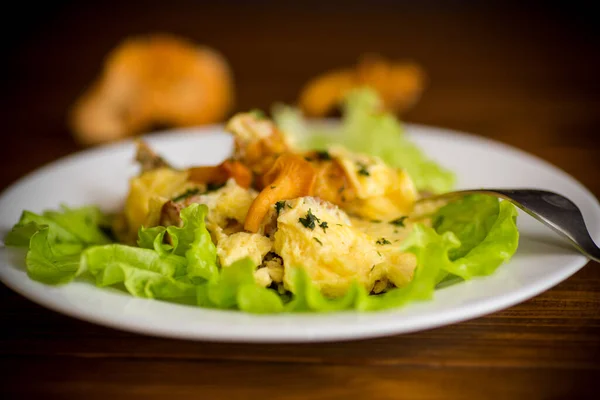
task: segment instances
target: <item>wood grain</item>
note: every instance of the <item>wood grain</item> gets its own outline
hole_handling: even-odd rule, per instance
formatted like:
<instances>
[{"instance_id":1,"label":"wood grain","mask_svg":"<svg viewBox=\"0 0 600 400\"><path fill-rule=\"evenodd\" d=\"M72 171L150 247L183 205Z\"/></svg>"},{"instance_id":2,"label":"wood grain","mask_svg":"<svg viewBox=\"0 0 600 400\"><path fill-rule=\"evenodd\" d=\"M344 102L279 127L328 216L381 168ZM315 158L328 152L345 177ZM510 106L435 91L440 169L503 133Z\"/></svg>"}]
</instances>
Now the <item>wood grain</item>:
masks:
<instances>
[{"instance_id":1,"label":"wood grain","mask_svg":"<svg viewBox=\"0 0 600 400\"><path fill-rule=\"evenodd\" d=\"M56 360L43 359L34 361L22 358L13 362L13 367L6 372L9 380L5 393L26 398L38 395L51 398L122 399L142 397L149 399L180 398L217 398L240 399L268 398L305 399L371 398L386 399L406 398L417 399L445 399L455 393L460 393L460 398L469 399L485 398L506 399L527 396L534 399L549 399L567 398L582 386L593 385L596 380L595 372L574 370L564 371L550 368L498 370L493 368L445 367L442 375L428 368L392 366L346 365L312 365L299 367L293 363L277 364L250 362L243 364L228 362L198 362L151 360L86 360L82 359ZM41 377L34 386L14 385L19 378L30 374ZM61 369L56 368L56 361L60 362ZM482 380L489 383L482 386Z\"/></svg>"},{"instance_id":2,"label":"wood grain","mask_svg":"<svg viewBox=\"0 0 600 400\"><path fill-rule=\"evenodd\" d=\"M0 188L5 188L25 173L78 149L65 126L65 112L98 71L103 57L123 36L146 32L168 30L220 49L232 63L237 84L237 109L267 108L275 101L293 102L304 82L318 72L352 63L361 52L376 51L393 58L411 58L422 64L429 76L429 87L418 105L403 118L408 121L464 130L522 148L562 168L584 184L598 197L600 193L600 113L598 32L584 3L575 3L566 9L545 9L506 2L478 6L444 2L411 3L379 1L367 3L356 2L292 5L261 1L248 5L238 0L219 5L176 0L167 5L63 2L34 11L22 8L24 24L7 50L0 115L4 124L0 154ZM591 263L569 279L537 297L506 310L467 322L418 333L367 340L318 344L272 345L228 344L172 340L143 336L96 326L48 311L2 286L0 296L0 398L173 398L242 399L257 398L306 399L364 398L465 399L544 399L597 398L600 375L600 265Z\"/></svg>"}]
</instances>

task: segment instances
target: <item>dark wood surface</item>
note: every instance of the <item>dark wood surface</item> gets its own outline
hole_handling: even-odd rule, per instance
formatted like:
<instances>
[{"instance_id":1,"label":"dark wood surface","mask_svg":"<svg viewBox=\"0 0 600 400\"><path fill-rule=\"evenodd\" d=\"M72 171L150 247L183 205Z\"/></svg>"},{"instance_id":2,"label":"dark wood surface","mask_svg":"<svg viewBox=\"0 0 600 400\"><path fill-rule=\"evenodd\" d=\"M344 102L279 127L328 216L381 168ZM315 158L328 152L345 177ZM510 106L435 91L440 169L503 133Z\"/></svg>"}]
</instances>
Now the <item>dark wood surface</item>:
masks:
<instances>
[{"instance_id":1,"label":"dark wood surface","mask_svg":"<svg viewBox=\"0 0 600 400\"><path fill-rule=\"evenodd\" d=\"M293 102L304 80L326 69L352 63L361 52L374 51L395 58L411 58L424 66L431 82L419 104L405 116L406 120L468 131L522 148L562 168L600 197L600 102L598 32L591 8L576 2L567 9L516 6L506 3L470 7L461 2L380 2L320 5L314 1L291 7L262 2L247 5L233 0L218 7L195 2L169 1L160 6L105 3L94 7L73 2L52 3L34 11L24 5L12 16L21 23L11 36L4 53L0 158L0 190L31 170L78 149L65 126L66 110L98 71L103 57L120 39L131 34L160 31L174 32L220 49L232 64L237 84L237 108L268 107L274 100ZM0 290L0 398L109 398L304 399L309 398L526 399L598 398L600 374L600 265L592 262L574 276L550 290L518 306L470 321L419 333L353 342L299 345L221 344L161 339L122 332L71 319L38 306L2 286Z\"/></svg>"}]
</instances>

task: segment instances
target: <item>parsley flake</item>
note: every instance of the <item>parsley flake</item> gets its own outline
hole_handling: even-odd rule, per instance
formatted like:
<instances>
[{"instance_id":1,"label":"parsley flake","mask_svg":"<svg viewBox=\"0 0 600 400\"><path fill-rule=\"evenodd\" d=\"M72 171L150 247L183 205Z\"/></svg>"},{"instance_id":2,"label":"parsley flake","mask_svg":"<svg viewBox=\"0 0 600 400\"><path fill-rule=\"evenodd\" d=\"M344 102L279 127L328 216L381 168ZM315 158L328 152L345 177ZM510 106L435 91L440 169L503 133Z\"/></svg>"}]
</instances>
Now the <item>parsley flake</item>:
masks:
<instances>
[{"instance_id":1,"label":"parsley flake","mask_svg":"<svg viewBox=\"0 0 600 400\"><path fill-rule=\"evenodd\" d=\"M310 208L304 218L299 218L299 222L305 227L312 230L315 228L315 222L320 222L320 219L315 216L312 212Z\"/></svg>"},{"instance_id":2,"label":"parsley flake","mask_svg":"<svg viewBox=\"0 0 600 400\"><path fill-rule=\"evenodd\" d=\"M359 168L357 171L359 175L368 176L370 176L367 165L366 165L363 163L358 162L357 165Z\"/></svg>"},{"instance_id":3,"label":"parsley flake","mask_svg":"<svg viewBox=\"0 0 600 400\"><path fill-rule=\"evenodd\" d=\"M186 190L184 193L177 196L172 199L173 202L178 202L188 198L189 197L198 194L200 190L197 188L193 188Z\"/></svg>"},{"instance_id":4,"label":"parsley flake","mask_svg":"<svg viewBox=\"0 0 600 400\"><path fill-rule=\"evenodd\" d=\"M385 238L381 238L376 241L376 244L380 245L384 245L391 244L391 242Z\"/></svg>"},{"instance_id":5,"label":"parsley flake","mask_svg":"<svg viewBox=\"0 0 600 400\"><path fill-rule=\"evenodd\" d=\"M408 217L407 216L403 216L389 222L390 224L401 227L405 227L404 222Z\"/></svg>"},{"instance_id":6,"label":"parsley flake","mask_svg":"<svg viewBox=\"0 0 600 400\"><path fill-rule=\"evenodd\" d=\"M323 246L323 244L318 238L314 237L313 238L314 240L322 246Z\"/></svg>"},{"instance_id":7,"label":"parsley flake","mask_svg":"<svg viewBox=\"0 0 600 400\"><path fill-rule=\"evenodd\" d=\"M285 201L279 201L275 203L275 209L278 215L279 215L280 211L285 207L286 203Z\"/></svg>"},{"instance_id":8,"label":"parsley flake","mask_svg":"<svg viewBox=\"0 0 600 400\"><path fill-rule=\"evenodd\" d=\"M218 183L220 184L214 183L210 183L208 184L207 185L207 190L208 192L213 191L215 191L225 186L225 183Z\"/></svg>"},{"instance_id":9,"label":"parsley flake","mask_svg":"<svg viewBox=\"0 0 600 400\"><path fill-rule=\"evenodd\" d=\"M328 151L317 151L316 154L318 160L322 161L331 160L331 156Z\"/></svg>"},{"instance_id":10,"label":"parsley flake","mask_svg":"<svg viewBox=\"0 0 600 400\"><path fill-rule=\"evenodd\" d=\"M325 234L327 227L328 229L328 223L325 221L321 222L319 225L323 230Z\"/></svg>"}]
</instances>

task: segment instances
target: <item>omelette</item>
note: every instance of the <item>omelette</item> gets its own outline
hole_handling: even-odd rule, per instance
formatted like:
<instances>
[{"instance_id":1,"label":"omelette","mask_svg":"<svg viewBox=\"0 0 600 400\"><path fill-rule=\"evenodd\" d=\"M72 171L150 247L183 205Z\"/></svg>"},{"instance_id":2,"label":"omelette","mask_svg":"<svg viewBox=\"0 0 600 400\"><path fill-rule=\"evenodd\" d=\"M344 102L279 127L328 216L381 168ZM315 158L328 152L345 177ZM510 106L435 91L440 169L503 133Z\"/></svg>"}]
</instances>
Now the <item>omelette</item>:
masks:
<instances>
[{"instance_id":1,"label":"omelette","mask_svg":"<svg viewBox=\"0 0 600 400\"><path fill-rule=\"evenodd\" d=\"M255 113L239 113L229 121L225 128L233 135L235 145L232 156L218 165L183 169L174 168L142 142L138 143L137 159L142 167L141 173L130 181L129 192L115 230L123 242L133 242L140 227L181 225L180 211L191 204L198 203L207 205L206 227L215 245L218 262L222 269L239 260L248 257L256 267L254 274L257 284L283 292L294 291L291 268L303 268L314 285L325 295L332 298L343 296L353 282L357 282L369 292L375 294L406 285L412 278L418 260L412 253L402 252L400 244L407 236L416 222L431 225L428 217L433 211L414 206L419 196L410 177L405 171L388 166L380 158L348 151L341 147L333 147L325 151L299 151L289 143L273 122Z\"/></svg>"}]
</instances>

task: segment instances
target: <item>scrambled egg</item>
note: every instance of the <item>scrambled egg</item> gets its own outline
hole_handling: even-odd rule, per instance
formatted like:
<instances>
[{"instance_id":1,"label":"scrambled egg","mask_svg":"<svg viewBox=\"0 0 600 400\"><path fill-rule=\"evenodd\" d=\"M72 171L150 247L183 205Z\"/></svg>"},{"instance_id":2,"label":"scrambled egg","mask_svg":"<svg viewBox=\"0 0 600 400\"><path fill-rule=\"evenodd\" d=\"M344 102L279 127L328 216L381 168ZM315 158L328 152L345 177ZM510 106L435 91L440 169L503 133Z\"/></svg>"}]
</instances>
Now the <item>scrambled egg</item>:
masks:
<instances>
[{"instance_id":1,"label":"scrambled egg","mask_svg":"<svg viewBox=\"0 0 600 400\"><path fill-rule=\"evenodd\" d=\"M403 171L389 167L379 159L334 148L330 150L332 158L341 166L346 184L352 187L352 198L341 202L341 207L315 197L304 197L277 202L264 218L259 233L245 232L243 226L250 208L258 193L253 189L246 189L238 185L232 177L218 190L203 192L207 186L189 181L189 173L166 167L159 167L145 172L131 181L123 215L130 236L134 237L141 225L148 227L163 223L167 225L181 223L178 216L181 209L192 203L207 204L206 226L216 246L218 260L223 269L242 258L249 257L257 267L255 277L257 283L265 287L275 283L280 291L289 290L293 291L290 268L300 267L305 269L313 283L327 296L336 297L344 295L351 284L357 282L370 292L379 293L393 286L402 287L410 281L416 267L416 256L398 251L399 243L406 238L415 222L430 224L429 216L438 205L420 206L413 208L417 193L412 181ZM238 135L242 142L269 136L270 126L259 124L252 134ZM198 192L181 200L171 200L175 197L185 193L191 188ZM165 208L174 211L174 218L165 221L160 215L166 214ZM232 120L238 130L245 132L243 121Z\"/></svg>"},{"instance_id":2,"label":"scrambled egg","mask_svg":"<svg viewBox=\"0 0 600 400\"><path fill-rule=\"evenodd\" d=\"M270 138L273 133L274 126L272 121L262 118L257 117L251 113L241 113L231 118L228 122L226 128L228 131L235 132L235 139L241 141L243 146L256 141Z\"/></svg>"},{"instance_id":3,"label":"scrambled egg","mask_svg":"<svg viewBox=\"0 0 600 400\"><path fill-rule=\"evenodd\" d=\"M195 196L188 201L207 205L209 211L206 220L206 225L217 248L217 254L220 265L225 267L242 258L249 257L257 267L255 278L258 284L265 287L275 282L282 289L293 289L287 273L288 268L304 267L313 282L325 295L336 297L344 294L352 282L356 281L370 291L381 292L391 285L402 286L410 281L416 264L415 255L398 252L396 244L410 232L411 223L407 221L401 226L382 221L374 222L362 218L350 217L335 205L317 198L306 197L285 201L277 211L275 207L264 220L271 227L258 233L243 232L243 222L257 193L241 187L231 178L223 188ZM173 196L182 192L186 186L185 173L162 168L146 172L132 182L125 213L133 223L151 226L157 223L161 207ZM381 193L366 183L366 193ZM277 254L269 258L268 254Z\"/></svg>"},{"instance_id":4,"label":"scrambled egg","mask_svg":"<svg viewBox=\"0 0 600 400\"><path fill-rule=\"evenodd\" d=\"M390 167L379 158L351 152L339 147L333 147L328 151L340 164L356 193L356 197L343 206L349 212L370 219L393 219L410 213L417 197L417 191L410 177L404 171Z\"/></svg>"},{"instance_id":5,"label":"scrambled egg","mask_svg":"<svg viewBox=\"0 0 600 400\"><path fill-rule=\"evenodd\" d=\"M353 226L359 230L374 238L384 238L393 244L396 244L404 240L410 233L412 229L413 222L405 217L401 217L390 221L380 220L368 220L356 217L352 217L351 220Z\"/></svg>"},{"instance_id":6,"label":"scrambled egg","mask_svg":"<svg viewBox=\"0 0 600 400\"><path fill-rule=\"evenodd\" d=\"M218 243L229 234L242 231L243 224L249 208L257 194L253 189L245 189L240 186L233 179L229 179L225 186L217 190L198 196L195 202L207 205L209 211L207 216L206 225L215 243Z\"/></svg>"},{"instance_id":7,"label":"scrambled egg","mask_svg":"<svg viewBox=\"0 0 600 400\"><path fill-rule=\"evenodd\" d=\"M249 257L253 262L257 266L261 264L264 257L272 248L272 243L270 239L262 235L253 233L242 232L238 232L222 238L217 245L217 255L222 266L227 266L242 258Z\"/></svg>"},{"instance_id":8,"label":"scrambled egg","mask_svg":"<svg viewBox=\"0 0 600 400\"><path fill-rule=\"evenodd\" d=\"M394 271L395 281L406 283L405 272L410 276L416 264L414 257L404 256L384 249L384 243L364 233L352 226L349 218L345 213L333 205L311 197L305 197L286 202L286 207L281 208L277 221L277 230L274 235L274 250L283 260L285 267L283 280L288 289L292 283L288 279L287 268L304 267L313 282L325 294L332 297L342 296L353 281L357 281L369 291L373 289L376 282L385 280L389 271Z\"/></svg>"},{"instance_id":9,"label":"scrambled egg","mask_svg":"<svg viewBox=\"0 0 600 400\"><path fill-rule=\"evenodd\" d=\"M130 180L130 184L128 196L125 203L124 214L129 232L136 235L141 225L151 226L145 223L151 214L153 217L157 208L160 212L160 207L174 195L185 190L189 185L187 172L174 170L166 167L163 167L144 172L141 175ZM153 214L149 213L153 210Z\"/></svg>"}]
</instances>

